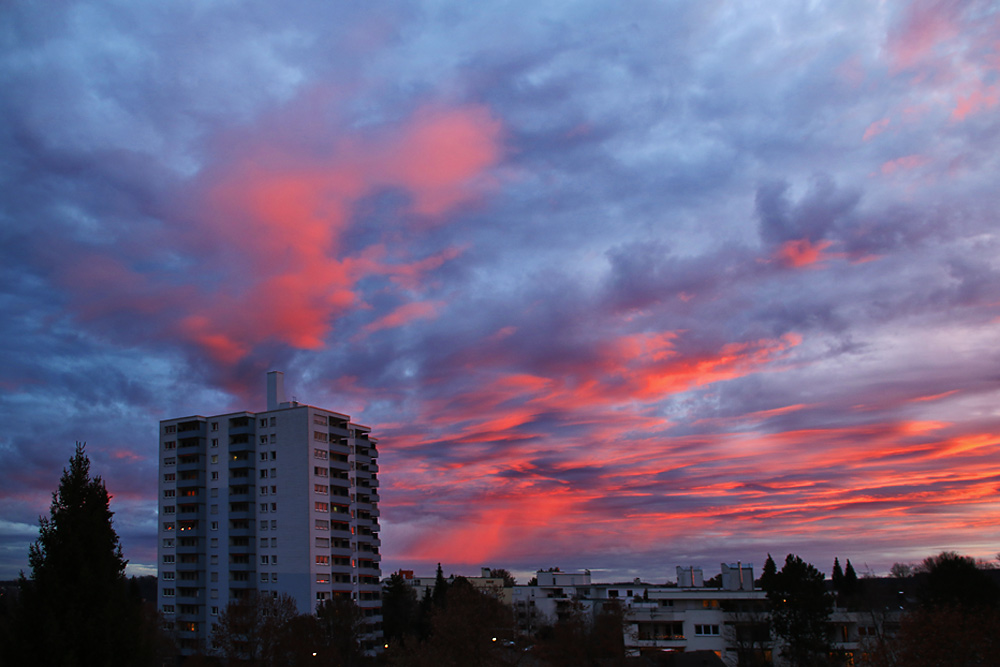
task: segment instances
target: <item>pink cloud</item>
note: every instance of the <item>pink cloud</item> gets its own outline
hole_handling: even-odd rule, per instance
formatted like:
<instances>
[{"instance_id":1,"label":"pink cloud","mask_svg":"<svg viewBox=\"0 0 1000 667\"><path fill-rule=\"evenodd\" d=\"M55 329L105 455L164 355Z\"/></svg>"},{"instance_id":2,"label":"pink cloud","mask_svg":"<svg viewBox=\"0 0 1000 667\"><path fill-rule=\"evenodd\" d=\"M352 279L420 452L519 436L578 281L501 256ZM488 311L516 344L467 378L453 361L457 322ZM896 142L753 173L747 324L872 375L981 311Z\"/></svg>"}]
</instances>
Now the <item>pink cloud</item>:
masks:
<instances>
[{"instance_id":1,"label":"pink cloud","mask_svg":"<svg viewBox=\"0 0 1000 667\"><path fill-rule=\"evenodd\" d=\"M257 345L274 342L301 349L322 348L339 317L365 305L356 284L367 277L382 277L404 289L418 291L425 276L462 252L460 247L447 248L429 256L411 257L402 249L390 257L380 242L361 248L345 248L344 239L359 201L386 188L398 189L410 198L409 212L425 220L441 218L456 207L475 201L488 183L488 171L501 157L501 125L484 106L447 107L427 106L395 126L343 134L323 150L283 140L280 132L264 133L252 128L217 142L218 163L199 177L188 214L197 221L160 238L138 239L136 244L153 257L176 255L199 265L198 271L183 274L160 271L155 279L110 255L96 254L65 265L62 275L69 286L81 294L76 305L84 318L127 312L165 318L157 334L178 336L220 364L231 365L249 356ZM430 317L439 305L416 302L378 319L367 331L396 326L417 317ZM305 104L282 111L286 122L318 123L311 96L304 96ZM282 117L262 122L281 128Z\"/></svg>"},{"instance_id":2,"label":"pink cloud","mask_svg":"<svg viewBox=\"0 0 1000 667\"><path fill-rule=\"evenodd\" d=\"M785 266L793 268L800 268L815 265L821 261L841 257L841 254L825 253L826 248L832 245L832 241L824 240L814 243L808 239L803 239L786 241L778 248L774 256L776 260Z\"/></svg>"},{"instance_id":3,"label":"pink cloud","mask_svg":"<svg viewBox=\"0 0 1000 667\"><path fill-rule=\"evenodd\" d=\"M890 123L890 118L884 118L870 124L863 135L862 140L866 142L885 131Z\"/></svg>"},{"instance_id":4,"label":"pink cloud","mask_svg":"<svg viewBox=\"0 0 1000 667\"><path fill-rule=\"evenodd\" d=\"M401 306L384 316L363 327L363 332L369 334L383 329L399 327L418 319L426 319L433 318L444 304L440 302L411 302Z\"/></svg>"},{"instance_id":5,"label":"pink cloud","mask_svg":"<svg viewBox=\"0 0 1000 667\"><path fill-rule=\"evenodd\" d=\"M889 175L899 170L908 170L917 168L928 164L931 160L926 156L914 154L894 159L886 162L881 165L881 172L885 175Z\"/></svg>"},{"instance_id":6,"label":"pink cloud","mask_svg":"<svg viewBox=\"0 0 1000 667\"><path fill-rule=\"evenodd\" d=\"M951 117L955 121L963 121L968 115L978 113L996 107L1000 101L1000 85L995 84L978 88L965 96L959 96Z\"/></svg>"}]
</instances>

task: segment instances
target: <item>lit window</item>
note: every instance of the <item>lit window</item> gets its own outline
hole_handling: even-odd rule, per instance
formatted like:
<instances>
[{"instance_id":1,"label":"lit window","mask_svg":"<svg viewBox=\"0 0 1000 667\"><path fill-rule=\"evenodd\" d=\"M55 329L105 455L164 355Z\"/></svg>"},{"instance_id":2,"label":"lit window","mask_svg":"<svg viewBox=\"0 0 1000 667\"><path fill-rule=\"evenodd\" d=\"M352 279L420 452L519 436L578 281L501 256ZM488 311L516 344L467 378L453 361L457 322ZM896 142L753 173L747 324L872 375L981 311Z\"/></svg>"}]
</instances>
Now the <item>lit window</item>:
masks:
<instances>
[{"instance_id":1,"label":"lit window","mask_svg":"<svg viewBox=\"0 0 1000 667\"><path fill-rule=\"evenodd\" d=\"M164 522L163 525L163 529L166 531L173 531L175 527L175 526L174 522Z\"/></svg>"},{"instance_id":2,"label":"lit window","mask_svg":"<svg viewBox=\"0 0 1000 667\"><path fill-rule=\"evenodd\" d=\"M314 487L314 492L324 495L328 495L329 491L329 487L327 485L315 484Z\"/></svg>"},{"instance_id":3,"label":"lit window","mask_svg":"<svg viewBox=\"0 0 1000 667\"><path fill-rule=\"evenodd\" d=\"M327 555L316 555L315 560L317 565L330 565L330 557Z\"/></svg>"},{"instance_id":4,"label":"lit window","mask_svg":"<svg viewBox=\"0 0 1000 667\"><path fill-rule=\"evenodd\" d=\"M314 474L319 477L328 477L329 473L328 469L324 467L320 467L316 466L314 469Z\"/></svg>"},{"instance_id":5,"label":"lit window","mask_svg":"<svg viewBox=\"0 0 1000 667\"><path fill-rule=\"evenodd\" d=\"M325 513L329 513L329 504L324 502L315 502L314 507L315 511Z\"/></svg>"}]
</instances>

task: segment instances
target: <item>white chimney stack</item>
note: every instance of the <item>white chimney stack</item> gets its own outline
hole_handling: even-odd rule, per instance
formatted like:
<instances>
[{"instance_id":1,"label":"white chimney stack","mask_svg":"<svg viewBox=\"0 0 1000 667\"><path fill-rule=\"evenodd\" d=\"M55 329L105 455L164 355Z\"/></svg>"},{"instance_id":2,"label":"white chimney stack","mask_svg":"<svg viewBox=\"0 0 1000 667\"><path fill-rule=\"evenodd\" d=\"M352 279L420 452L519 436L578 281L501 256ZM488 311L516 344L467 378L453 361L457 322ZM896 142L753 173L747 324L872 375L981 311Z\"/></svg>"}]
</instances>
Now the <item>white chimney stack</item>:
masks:
<instances>
[{"instance_id":1,"label":"white chimney stack","mask_svg":"<svg viewBox=\"0 0 1000 667\"><path fill-rule=\"evenodd\" d=\"M267 411L277 410L281 404L286 402L284 386L283 372L277 371L271 371L267 373Z\"/></svg>"}]
</instances>

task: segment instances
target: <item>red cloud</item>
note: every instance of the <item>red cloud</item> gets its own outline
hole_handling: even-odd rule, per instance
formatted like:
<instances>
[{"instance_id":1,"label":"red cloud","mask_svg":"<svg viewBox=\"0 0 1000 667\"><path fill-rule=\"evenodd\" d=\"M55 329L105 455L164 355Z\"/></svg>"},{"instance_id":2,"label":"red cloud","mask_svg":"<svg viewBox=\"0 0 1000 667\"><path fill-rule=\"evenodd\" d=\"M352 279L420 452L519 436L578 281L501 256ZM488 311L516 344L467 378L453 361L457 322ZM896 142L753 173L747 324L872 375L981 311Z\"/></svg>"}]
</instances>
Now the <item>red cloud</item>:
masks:
<instances>
[{"instance_id":1,"label":"red cloud","mask_svg":"<svg viewBox=\"0 0 1000 667\"><path fill-rule=\"evenodd\" d=\"M343 241L359 201L388 187L410 197L409 213L438 218L460 204L474 201L500 155L500 123L482 106L448 108L437 106L420 109L398 126L346 136L322 150L312 146L296 147L280 138L280 133L230 137L234 150L197 179L201 194L188 192L191 223L162 236L133 242L150 255L133 261L177 262L151 275L110 255L93 254L63 268L65 281L82 296L76 302L83 317L119 316L124 313L143 313L145 320L164 319L156 334L181 337L219 363L229 365L244 359L260 344L274 342L302 349L322 348L337 319L352 309L365 306L356 286L361 279L380 276L412 292L418 291L424 276L462 251L451 247L431 256L411 257L401 251L389 258L382 244L347 249ZM440 305L416 301L378 319L364 330L370 332L430 316Z\"/></svg>"},{"instance_id":2,"label":"red cloud","mask_svg":"<svg viewBox=\"0 0 1000 667\"><path fill-rule=\"evenodd\" d=\"M774 258L787 267L798 268L813 265L823 260L841 257L842 255L824 253L824 250L832 245L832 241L824 240L814 243L807 239L799 239L785 242L776 252Z\"/></svg>"},{"instance_id":3,"label":"red cloud","mask_svg":"<svg viewBox=\"0 0 1000 667\"><path fill-rule=\"evenodd\" d=\"M879 134L880 134L890 125L890 118L884 118L870 124L863 135L862 140L866 142L870 140Z\"/></svg>"}]
</instances>

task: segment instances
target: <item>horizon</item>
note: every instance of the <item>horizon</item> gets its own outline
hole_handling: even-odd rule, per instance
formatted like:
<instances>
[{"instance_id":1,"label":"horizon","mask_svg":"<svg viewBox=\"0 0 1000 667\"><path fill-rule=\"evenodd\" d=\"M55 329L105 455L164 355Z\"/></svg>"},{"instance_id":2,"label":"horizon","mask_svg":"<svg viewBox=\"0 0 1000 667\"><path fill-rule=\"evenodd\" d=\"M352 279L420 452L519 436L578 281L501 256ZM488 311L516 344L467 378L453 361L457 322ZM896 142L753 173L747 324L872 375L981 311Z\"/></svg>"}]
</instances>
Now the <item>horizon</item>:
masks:
<instances>
[{"instance_id":1,"label":"horizon","mask_svg":"<svg viewBox=\"0 0 1000 667\"><path fill-rule=\"evenodd\" d=\"M93 472L105 478L130 571L156 567L157 426L161 418L263 409L266 370L282 370L288 397L348 415L379 439L382 572L433 568L443 556L459 567L592 569L627 579L661 569L797 554L826 573L836 557L877 573L947 551L991 561L1000 549L1000 190L1000 10L990 2L772 3L765 8L693 2L579 3L563 8L524 2L353 6L298 0L287 5L210 3L188 6L12 3L0 52L0 221L4 316L0 322L0 579L17 577L76 441L87 441Z\"/></svg>"}]
</instances>

